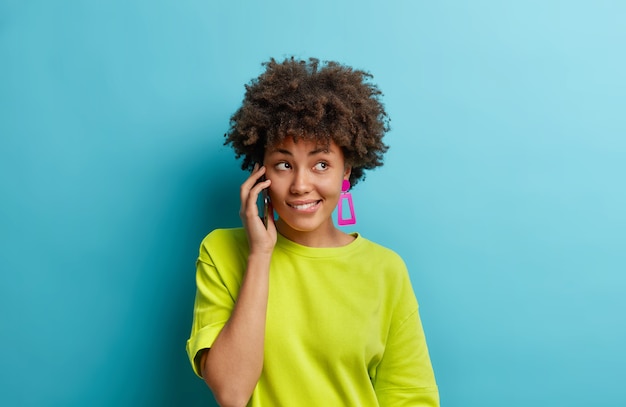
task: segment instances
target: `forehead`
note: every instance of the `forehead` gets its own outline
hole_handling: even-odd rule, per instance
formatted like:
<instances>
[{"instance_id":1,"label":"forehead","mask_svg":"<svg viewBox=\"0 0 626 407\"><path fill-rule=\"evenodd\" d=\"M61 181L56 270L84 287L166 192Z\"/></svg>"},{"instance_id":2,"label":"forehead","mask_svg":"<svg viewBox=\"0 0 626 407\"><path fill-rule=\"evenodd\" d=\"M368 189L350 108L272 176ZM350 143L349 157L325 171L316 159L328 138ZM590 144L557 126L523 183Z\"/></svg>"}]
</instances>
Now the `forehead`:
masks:
<instances>
[{"instance_id":1,"label":"forehead","mask_svg":"<svg viewBox=\"0 0 626 407\"><path fill-rule=\"evenodd\" d=\"M296 141L293 137L288 137L280 142L267 147L264 154L284 153L287 152L292 153L299 152L303 152L308 154L313 153L341 153L340 147L332 140L311 140L300 138Z\"/></svg>"}]
</instances>

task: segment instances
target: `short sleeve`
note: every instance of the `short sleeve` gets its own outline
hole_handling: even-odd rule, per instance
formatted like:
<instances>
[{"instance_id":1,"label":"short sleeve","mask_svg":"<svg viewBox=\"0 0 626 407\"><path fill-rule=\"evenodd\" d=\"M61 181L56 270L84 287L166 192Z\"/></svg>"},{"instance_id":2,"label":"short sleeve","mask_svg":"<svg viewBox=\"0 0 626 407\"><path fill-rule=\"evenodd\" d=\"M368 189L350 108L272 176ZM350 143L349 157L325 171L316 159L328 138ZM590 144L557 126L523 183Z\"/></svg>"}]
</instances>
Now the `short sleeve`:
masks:
<instances>
[{"instance_id":1,"label":"short sleeve","mask_svg":"<svg viewBox=\"0 0 626 407\"><path fill-rule=\"evenodd\" d=\"M201 371L196 357L201 350L210 348L220 332L230 317L237 297L241 279L241 262L236 250L237 244L222 236L217 239L212 232L203 242L200 249L200 254L196 263L196 294L194 306L192 328L191 333L186 345L186 350L194 371L200 377ZM211 253L220 253L219 258L215 258Z\"/></svg>"},{"instance_id":2,"label":"short sleeve","mask_svg":"<svg viewBox=\"0 0 626 407\"><path fill-rule=\"evenodd\" d=\"M380 406L391 407L436 407L440 405L438 391L419 314L417 303L407 275L402 289L402 293L394 314L383 356L377 368L373 383Z\"/></svg>"}]
</instances>

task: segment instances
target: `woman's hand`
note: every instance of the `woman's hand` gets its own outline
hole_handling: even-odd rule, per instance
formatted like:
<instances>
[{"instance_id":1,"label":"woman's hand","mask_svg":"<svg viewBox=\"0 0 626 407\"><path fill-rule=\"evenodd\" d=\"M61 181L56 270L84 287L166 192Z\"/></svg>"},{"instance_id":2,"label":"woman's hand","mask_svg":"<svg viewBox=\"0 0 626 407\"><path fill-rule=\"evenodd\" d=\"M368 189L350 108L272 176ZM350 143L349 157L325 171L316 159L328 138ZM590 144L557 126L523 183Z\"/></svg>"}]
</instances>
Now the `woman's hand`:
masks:
<instances>
[{"instance_id":1,"label":"woman's hand","mask_svg":"<svg viewBox=\"0 0 626 407\"><path fill-rule=\"evenodd\" d=\"M249 178L241 185L240 192L241 202L240 217L247 234L250 248L250 254L271 254L277 241L277 233L273 217L273 210L270 206L270 215L267 222L267 229L263 223L263 221L259 216L257 202L259 193L264 189L270 186L271 180L259 181L266 172L266 167L255 164L253 171Z\"/></svg>"},{"instance_id":2,"label":"woman's hand","mask_svg":"<svg viewBox=\"0 0 626 407\"><path fill-rule=\"evenodd\" d=\"M271 184L270 180L258 182L265 173L266 169L255 164L252 174L241 186L240 192L241 200L240 216L247 234L250 250L245 271L237 299L228 321L223 327L209 350L203 354L203 378L212 391L220 406L243 406L248 402L261 375L263 367L266 320L269 289L269 278L271 258L277 239L277 232L272 216L268 221L267 229L258 214L257 201L259 193Z\"/></svg>"}]
</instances>

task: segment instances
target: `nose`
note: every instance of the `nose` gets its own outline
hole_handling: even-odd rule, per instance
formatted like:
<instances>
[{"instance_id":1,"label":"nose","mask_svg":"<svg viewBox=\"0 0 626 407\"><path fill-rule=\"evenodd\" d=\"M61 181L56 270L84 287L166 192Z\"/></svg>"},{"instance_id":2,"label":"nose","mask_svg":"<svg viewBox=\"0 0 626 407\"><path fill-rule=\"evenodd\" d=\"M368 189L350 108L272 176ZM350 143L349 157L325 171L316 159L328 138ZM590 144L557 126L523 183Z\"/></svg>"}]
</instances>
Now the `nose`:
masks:
<instances>
[{"instance_id":1,"label":"nose","mask_svg":"<svg viewBox=\"0 0 626 407\"><path fill-rule=\"evenodd\" d=\"M299 169L294 172L292 182L290 188L290 193L300 195L305 194L311 190L311 184L310 173L304 169Z\"/></svg>"}]
</instances>

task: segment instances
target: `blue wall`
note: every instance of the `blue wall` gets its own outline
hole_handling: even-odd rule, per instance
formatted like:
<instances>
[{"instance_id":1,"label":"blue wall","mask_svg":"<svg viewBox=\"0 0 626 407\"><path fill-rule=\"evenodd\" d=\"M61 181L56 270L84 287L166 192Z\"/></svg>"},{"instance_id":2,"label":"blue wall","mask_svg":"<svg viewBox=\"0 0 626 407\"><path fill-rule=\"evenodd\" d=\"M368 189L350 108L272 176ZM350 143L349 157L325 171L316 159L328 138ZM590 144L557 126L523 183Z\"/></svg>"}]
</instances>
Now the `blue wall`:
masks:
<instances>
[{"instance_id":1,"label":"blue wall","mask_svg":"<svg viewBox=\"0 0 626 407\"><path fill-rule=\"evenodd\" d=\"M237 226L237 189L245 176L222 140L229 118L243 97L243 84L260 72L262 60L291 54L338 60L371 71L383 91L392 122L387 162L354 191L360 233L397 250L407 261L417 293L444 405L454 407L609 406L626 405L623 383L626 360L626 272L626 53L625 3L616 1L319 1L306 3L287 1L6 1L0 3L0 406L206 405L212 398L202 381L193 376L183 348L190 328L194 289L194 263L200 239L214 227Z\"/></svg>"}]
</instances>

